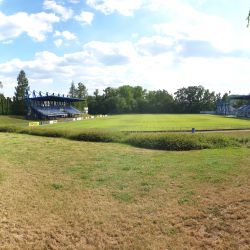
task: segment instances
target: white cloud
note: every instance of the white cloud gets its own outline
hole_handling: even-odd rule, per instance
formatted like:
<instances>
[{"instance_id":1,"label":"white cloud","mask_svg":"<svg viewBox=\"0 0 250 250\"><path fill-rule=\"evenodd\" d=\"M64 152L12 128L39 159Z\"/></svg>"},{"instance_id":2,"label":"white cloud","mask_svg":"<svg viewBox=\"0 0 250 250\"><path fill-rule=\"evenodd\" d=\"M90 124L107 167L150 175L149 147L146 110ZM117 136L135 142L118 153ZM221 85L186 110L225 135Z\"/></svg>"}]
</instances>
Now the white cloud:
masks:
<instances>
[{"instance_id":1,"label":"white cloud","mask_svg":"<svg viewBox=\"0 0 250 250\"><path fill-rule=\"evenodd\" d=\"M32 37L35 41L42 41L46 40L46 38L45 34L48 32L52 32L52 24L60 21L60 18L55 16L55 14L40 13L28 15L27 13L18 13L14 15L10 16L6 16L0 12L0 40L3 40L9 38L17 37L23 33L23 32L27 32L28 36Z\"/></svg>"},{"instance_id":2,"label":"white cloud","mask_svg":"<svg viewBox=\"0 0 250 250\"><path fill-rule=\"evenodd\" d=\"M140 9L141 6L143 2L143 0L102 0L104 1L96 0L87 0L87 4L88 4L92 7L102 12L107 15L113 13L114 11L118 11L121 14L127 16L133 16L133 11L136 10Z\"/></svg>"},{"instance_id":3,"label":"white cloud","mask_svg":"<svg viewBox=\"0 0 250 250\"><path fill-rule=\"evenodd\" d=\"M57 30L56 29L54 36L53 34L54 37L61 36L67 39L67 40L76 39L77 38L74 34L69 32L70 31L63 31L62 33Z\"/></svg>"},{"instance_id":4,"label":"white cloud","mask_svg":"<svg viewBox=\"0 0 250 250\"><path fill-rule=\"evenodd\" d=\"M138 33L132 33L132 37L134 38L138 37Z\"/></svg>"},{"instance_id":5,"label":"white cloud","mask_svg":"<svg viewBox=\"0 0 250 250\"><path fill-rule=\"evenodd\" d=\"M77 46L78 45L80 45L82 44L78 41L76 41Z\"/></svg>"},{"instance_id":6,"label":"white cloud","mask_svg":"<svg viewBox=\"0 0 250 250\"><path fill-rule=\"evenodd\" d=\"M176 40L184 39L187 40L206 41L210 42L213 46L220 50L224 52L229 52L235 49L248 49L249 47L248 42L250 38L250 33L242 32L236 30L233 24L218 16L214 15L210 15L198 12L188 3L181 4L174 0L170 1L157 0L156 2L157 8L162 8L166 9L171 17L171 21L167 23L158 24L152 25L156 30L158 34L164 34L172 37Z\"/></svg>"},{"instance_id":7,"label":"white cloud","mask_svg":"<svg viewBox=\"0 0 250 250\"><path fill-rule=\"evenodd\" d=\"M68 0L68 2L76 4L81 2L78 0Z\"/></svg>"},{"instance_id":8,"label":"white cloud","mask_svg":"<svg viewBox=\"0 0 250 250\"><path fill-rule=\"evenodd\" d=\"M13 44L13 40L8 40L10 41L3 42L3 44Z\"/></svg>"},{"instance_id":9,"label":"white cloud","mask_svg":"<svg viewBox=\"0 0 250 250\"><path fill-rule=\"evenodd\" d=\"M56 40L54 42L57 47L60 47L63 41L60 39Z\"/></svg>"},{"instance_id":10,"label":"white cloud","mask_svg":"<svg viewBox=\"0 0 250 250\"><path fill-rule=\"evenodd\" d=\"M199 4L201 5L207 0L198 0Z\"/></svg>"},{"instance_id":11,"label":"white cloud","mask_svg":"<svg viewBox=\"0 0 250 250\"><path fill-rule=\"evenodd\" d=\"M61 36L61 33L57 30L56 29L54 36L53 34L54 37L59 36Z\"/></svg>"},{"instance_id":12,"label":"white cloud","mask_svg":"<svg viewBox=\"0 0 250 250\"><path fill-rule=\"evenodd\" d=\"M78 21L82 23L83 25L87 23L88 24L90 25L93 19L94 14L90 12L81 11L81 14L78 16L73 17Z\"/></svg>"},{"instance_id":13,"label":"white cloud","mask_svg":"<svg viewBox=\"0 0 250 250\"><path fill-rule=\"evenodd\" d=\"M115 87L127 84L134 86L139 85L149 90L164 89L168 90L170 93L174 93L178 88L197 85L201 85L212 90L224 93L225 89L229 89L234 93L244 94L248 88L246 79L250 79L250 59L244 58L221 57L217 58L187 57L182 57L180 61L176 61L176 56L179 52L175 49L177 44L175 40L158 36L154 36L150 38L141 38L135 46L130 42L126 41L118 43L106 43L98 41L93 41L84 45L82 51L66 54L62 56L46 51L36 53L34 60L24 61L17 59L4 63L0 64L0 75L2 82L6 82L8 86L15 86L16 82L16 74L22 69L25 71L29 79L32 84L40 84L39 89L47 82L54 82L58 80L59 85L57 91L61 92L66 91L62 85L65 79L74 79L75 82L80 81L85 83L90 93L96 88ZM64 84L68 90L70 86L70 81ZM63 43L60 38L59 47ZM146 56L140 55L141 50Z\"/></svg>"},{"instance_id":14,"label":"white cloud","mask_svg":"<svg viewBox=\"0 0 250 250\"><path fill-rule=\"evenodd\" d=\"M99 61L101 63L104 65L108 66L117 65L125 65L130 63L132 58L133 59L134 58L138 55L132 45L132 43L127 41L118 43L105 43L97 41L93 41L88 43L83 46L84 50L86 51Z\"/></svg>"},{"instance_id":15,"label":"white cloud","mask_svg":"<svg viewBox=\"0 0 250 250\"><path fill-rule=\"evenodd\" d=\"M139 40L139 42L135 44L137 50L144 52L147 55L155 56L169 52L172 52L173 50L173 39L159 36L154 36L150 38L144 37L143 38Z\"/></svg>"},{"instance_id":16,"label":"white cloud","mask_svg":"<svg viewBox=\"0 0 250 250\"><path fill-rule=\"evenodd\" d=\"M70 44L63 44L66 46L70 46Z\"/></svg>"},{"instance_id":17,"label":"white cloud","mask_svg":"<svg viewBox=\"0 0 250 250\"><path fill-rule=\"evenodd\" d=\"M0 0L0 5L1 3L1 2L4 0Z\"/></svg>"},{"instance_id":18,"label":"white cloud","mask_svg":"<svg viewBox=\"0 0 250 250\"><path fill-rule=\"evenodd\" d=\"M72 9L68 9L62 6L57 4L55 0L45 0L43 4L44 9L51 9L56 13L60 14L62 16L62 20L65 21L72 17L73 13Z\"/></svg>"},{"instance_id":19,"label":"white cloud","mask_svg":"<svg viewBox=\"0 0 250 250\"><path fill-rule=\"evenodd\" d=\"M63 31L62 34L62 36L68 40L75 39L77 38L74 34L69 32L70 31Z\"/></svg>"}]
</instances>

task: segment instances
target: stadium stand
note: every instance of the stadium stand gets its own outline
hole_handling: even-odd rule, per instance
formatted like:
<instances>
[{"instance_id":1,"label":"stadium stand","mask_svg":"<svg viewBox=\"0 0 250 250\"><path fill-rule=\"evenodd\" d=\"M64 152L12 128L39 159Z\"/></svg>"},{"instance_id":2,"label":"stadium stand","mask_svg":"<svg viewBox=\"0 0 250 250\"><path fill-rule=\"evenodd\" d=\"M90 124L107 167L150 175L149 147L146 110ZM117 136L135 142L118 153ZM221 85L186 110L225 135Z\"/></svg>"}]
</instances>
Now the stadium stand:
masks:
<instances>
[{"instance_id":1,"label":"stadium stand","mask_svg":"<svg viewBox=\"0 0 250 250\"><path fill-rule=\"evenodd\" d=\"M240 107L236 109L236 115L239 117L245 117L250 118L250 95L244 95L242 96L237 96L232 98L232 99L239 100L244 100L246 104L245 104Z\"/></svg>"},{"instance_id":2,"label":"stadium stand","mask_svg":"<svg viewBox=\"0 0 250 250\"><path fill-rule=\"evenodd\" d=\"M57 94L56 96L53 92L53 94L49 94L48 92L45 94L40 91L38 94L35 90L32 94L27 88L26 93L26 95L24 99L25 101L26 99L26 118L27 120L30 112L34 120L37 116L38 117L45 120L48 119L55 119L63 117L65 118L68 117L74 117L78 115L84 114L85 113L71 106L72 103L75 102L86 101L85 99L73 98L67 95L68 96Z\"/></svg>"}]
</instances>

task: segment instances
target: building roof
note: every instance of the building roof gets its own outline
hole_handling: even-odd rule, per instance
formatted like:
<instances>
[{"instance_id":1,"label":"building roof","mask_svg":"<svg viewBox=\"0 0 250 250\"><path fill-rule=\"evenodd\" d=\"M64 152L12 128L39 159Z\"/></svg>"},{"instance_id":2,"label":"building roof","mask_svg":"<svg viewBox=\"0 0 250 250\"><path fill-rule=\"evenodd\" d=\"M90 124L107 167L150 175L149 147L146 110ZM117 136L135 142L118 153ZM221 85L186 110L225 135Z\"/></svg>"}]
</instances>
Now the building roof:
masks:
<instances>
[{"instance_id":1,"label":"building roof","mask_svg":"<svg viewBox=\"0 0 250 250\"><path fill-rule=\"evenodd\" d=\"M240 96L230 97L230 99L234 99L243 100L250 100L250 95L242 95Z\"/></svg>"},{"instance_id":2,"label":"building roof","mask_svg":"<svg viewBox=\"0 0 250 250\"><path fill-rule=\"evenodd\" d=\"M33 92L33 93L28 90L26 90L26 98L24 98L24 100L28 100L45 101L52 101L69 102L73 102L86 101L86 99L73 98L68 95L55 94L51 94L47 92L46 94L42 93L41 91L38 93L34 91Z\"/></svg>"}]
</instances>

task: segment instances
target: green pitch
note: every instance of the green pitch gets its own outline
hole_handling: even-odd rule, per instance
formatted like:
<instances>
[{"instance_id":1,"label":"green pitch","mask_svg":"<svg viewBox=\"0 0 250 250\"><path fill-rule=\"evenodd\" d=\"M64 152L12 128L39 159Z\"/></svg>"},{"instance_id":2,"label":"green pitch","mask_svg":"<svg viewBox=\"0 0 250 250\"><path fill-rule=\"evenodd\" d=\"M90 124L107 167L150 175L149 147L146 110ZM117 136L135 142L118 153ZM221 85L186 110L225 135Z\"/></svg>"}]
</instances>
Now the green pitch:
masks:
<instances>
[{"instance_id":1,"label":"green pitch","mask_svg":"<svg viewBox=\"0 0 250 250\"><path fill-rule=\"evenodd\" d=\"M30 121L24 120L24 116L8 115L0 115L0 126L15 124L18 125L18 124L21 125L26 125L30 122L32 121Z\"/></svg>"},{"instance_id":2,"label":"green pitch","mask_svg":"<svg viewBox=\"0 0 250 250\"><path fill-rule=\"evenodd\" d=\"M45 126L43 127L66 128L74 128L111 129L121 131L154 131L177 130L182 130L194 128L197 130L228 129L235 129L245 127L250 129L250 119L239 118L213 115L197 114L193 115L187 114L140 114L138 115L117 115L100 118L79 121L75 121L51 125Z\"/></svg>"}]
</instances>

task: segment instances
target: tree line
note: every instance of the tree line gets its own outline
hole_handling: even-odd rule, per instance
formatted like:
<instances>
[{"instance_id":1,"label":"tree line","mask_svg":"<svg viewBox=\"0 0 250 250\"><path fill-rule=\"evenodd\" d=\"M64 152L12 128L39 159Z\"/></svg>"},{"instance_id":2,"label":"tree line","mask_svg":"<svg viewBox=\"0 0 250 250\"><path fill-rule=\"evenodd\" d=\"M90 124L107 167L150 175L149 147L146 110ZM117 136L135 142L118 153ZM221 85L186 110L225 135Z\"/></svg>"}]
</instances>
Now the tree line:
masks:
<instances>
[{"instance_id":1,"label":"tree line","mask_svg":"<svg viewBox=\"0 0 250 250\"><path fill-rule=\"evenodd\" d=\"M26 77L26 73L22 70L21 70L17 77L17 86L15 87L15 91L13 99L9 98L10 97L5 97L3 93L0 93L0 115L25 115L26 111L26 103L23 99L25 96L25 92L27 88L29 89L28 79ZM3 84L0 80L0 89L3 88Z\"/></svg>"},{"instance_id":2,"label":"tree line","mask_svg":"<svg viewBox=\"0 0 250 250\"><path fill-rule=\"evenodd\" d=\"M222 97L220 93L211 92L202 86L192 86L180 88L172 96L166 89L153 91L145 89L140 86L133 87L128 85L124 85L117 88L108 87L103 90L103 94L101 96L97 88L93 95L88 96L86 91L85 97L87 101L90 114L115 114L144 113L191 113L195 114L201 111L213 111L216 107L216 102L224 101L225 102L229 100L229 96L226 92Z\"/></svg>"},{"instance_id":3,"label":"tree line","mask_svg":"<svg viewBox=\"0 0 250 250\"><path fill-rule=\"evenodd\" d=\"M72 82L68 94L74 98L85 99L85 102L76 102L72 104L76 108L83 111L85 107L88 107L89 114L111 114L150 113L190 113L194 114L203 111L211 111L215 110L216 102L224 101L228 101L230 97L228 93L225 93L222 97L220 93L216 93L207 89L202 86L192 86L180 88L172 96L166 89L152 91L139 86L132 86L126 85L115 88L111 87L108 87L103 90L103 94L99 94L99 90L97 88L92 95L88 95L88 91L85 85L80 82L76 85ZM26 111L26 104L23 99L25 96L25 91L29 87L29 83L25 73L22 69L17 78L17 85L15 88L14 96L12 100L0 93L0 115L25 115ZM243 104L242 101L239 101L234 104L234 108ZM0 89L4 86L0 81Z\"/></svg>"}]
</instances>

